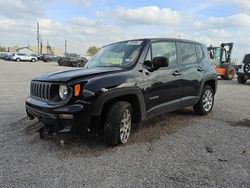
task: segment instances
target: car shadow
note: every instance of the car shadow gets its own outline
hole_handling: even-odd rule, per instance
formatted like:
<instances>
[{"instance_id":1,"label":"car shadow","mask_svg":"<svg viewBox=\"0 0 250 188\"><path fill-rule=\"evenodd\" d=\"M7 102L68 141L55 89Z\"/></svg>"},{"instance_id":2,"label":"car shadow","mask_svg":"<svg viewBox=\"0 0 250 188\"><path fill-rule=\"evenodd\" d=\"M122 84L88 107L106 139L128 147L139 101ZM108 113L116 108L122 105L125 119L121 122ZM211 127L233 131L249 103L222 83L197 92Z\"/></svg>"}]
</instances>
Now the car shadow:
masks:
<instances>
[{"instance_id":1,"label":"car shadow","mask_svg":"<svg viewBox=\"0 0 250 188\"><path fill-rule=\"evenodd\" d=\"M23 126L22 129L24 131L25 135L29 137L29 144L33 144L42 145L41 147L48 149L48 152L55 152L56 156L61 159L69 158L73 155L75 157L86 158L96 157L107 154L117 151L120 147L128 147L135 144L152 143L158 140L165 135L169 135L175 133L179 129L186 126L192 126L193 117L196 116L191 108L187 108L170 113L167 113L160 116L155 117L142 122L139 125L135 125L131 133L129 141L126 145L119 145L114 147L108 146L104 143L102 135L91 136L81 137L77 135L70 133L50 136L45 139L40 139L39 130L43 125L36 120L31 121L26 118L22 119L18 124ZM51 151L50 147L54 147L53 151Z\"/></svg>"}]
</instances>

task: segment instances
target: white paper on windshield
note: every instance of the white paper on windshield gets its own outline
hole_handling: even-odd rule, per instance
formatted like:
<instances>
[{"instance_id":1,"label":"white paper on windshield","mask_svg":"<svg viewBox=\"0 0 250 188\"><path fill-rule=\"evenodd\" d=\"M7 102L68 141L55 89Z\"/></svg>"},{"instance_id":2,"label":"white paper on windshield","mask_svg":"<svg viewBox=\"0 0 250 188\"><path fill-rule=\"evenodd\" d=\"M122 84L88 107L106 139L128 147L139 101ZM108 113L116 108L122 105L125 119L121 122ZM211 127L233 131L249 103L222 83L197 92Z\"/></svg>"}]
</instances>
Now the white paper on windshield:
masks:
<instances>
[{"instance_id":1,"label":"white paper on windshield","mask_svg":"<svg viewBox=\"0 0 250 188\"><path fill-rule=\"evenodd\" d=\"M129 41L128 40L127 45L142 45L140 44L144 41Z\"/></svg>"}]
</instances>

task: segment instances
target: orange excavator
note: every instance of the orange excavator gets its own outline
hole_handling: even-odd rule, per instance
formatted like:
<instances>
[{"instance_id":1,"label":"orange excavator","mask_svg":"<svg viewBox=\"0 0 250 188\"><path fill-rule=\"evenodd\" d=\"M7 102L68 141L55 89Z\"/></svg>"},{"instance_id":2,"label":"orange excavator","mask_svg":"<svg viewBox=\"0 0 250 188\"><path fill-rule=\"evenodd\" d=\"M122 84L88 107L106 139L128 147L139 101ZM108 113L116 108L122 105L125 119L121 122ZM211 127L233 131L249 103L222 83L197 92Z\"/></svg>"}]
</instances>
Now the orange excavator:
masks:
<instances>
[{"instance_id":1,"label":"orange excavator","mask_svg":"<svg viewBox=\"0 0 250 188\"><path fill-rule=\"evenodd\" d=\"M221 47L215 47L211 46L207 48L209 53L210 58L212 59L215 65L215 69L218 75L221 76L222 79L228 80L232 80L235 76L236 72L234 67L231 62L231 55L233 47L233 43L223 43L219 46Z\"/></svg>"}]
</instances>

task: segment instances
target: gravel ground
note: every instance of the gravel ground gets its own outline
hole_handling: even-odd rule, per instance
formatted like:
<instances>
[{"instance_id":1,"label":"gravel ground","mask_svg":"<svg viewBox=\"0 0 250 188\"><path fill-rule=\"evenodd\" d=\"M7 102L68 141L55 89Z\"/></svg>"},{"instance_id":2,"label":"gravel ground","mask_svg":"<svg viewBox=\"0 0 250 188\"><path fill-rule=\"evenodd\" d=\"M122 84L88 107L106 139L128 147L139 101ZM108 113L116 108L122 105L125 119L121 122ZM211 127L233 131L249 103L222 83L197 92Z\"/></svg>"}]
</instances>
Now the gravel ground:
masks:
<instances>
[{"instance_id":1,"label":"gravel ground","mask_svg":"<svg viewBox=\"0 0 250 188\"><path fill-rule=\"evenodd\" d=\"M82 140L66 134L62 137L65 141L64 146L59 144L59 137L40 141L37 130L40 125L37 121L29 121L26 117L24 106L24 101L29 92L29 83L32 76L46 72L71 68L57 66L55 63L30 63L26 62L18 63L0 61L0 171L0 187L124 187L233 187L250 187L250 102L249 98L250 88L250 82L246 85L239 85L236 80L228 81L220 80L217 93L213 112L204 117L195 116L190 108L168 114L146 121L137 129L133 131L129 143L125 145L112 148L104 146L99 138Z\"/></svg>"}]
</instances>

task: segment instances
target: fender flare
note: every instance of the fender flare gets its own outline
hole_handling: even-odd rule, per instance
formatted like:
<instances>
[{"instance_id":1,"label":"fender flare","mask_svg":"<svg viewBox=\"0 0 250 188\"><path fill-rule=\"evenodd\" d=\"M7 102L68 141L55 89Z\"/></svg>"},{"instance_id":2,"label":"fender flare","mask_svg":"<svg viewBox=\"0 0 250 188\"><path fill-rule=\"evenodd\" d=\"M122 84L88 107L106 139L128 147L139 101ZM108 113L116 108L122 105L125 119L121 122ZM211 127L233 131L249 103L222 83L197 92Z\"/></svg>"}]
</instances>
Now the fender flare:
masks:
<instances>
[{"instance_id":1,"label":"fender flare","mask_svg":"<svg viewBox=\"0 0 250 188\"><path fill-rule=\"evenodd\" d=\"M202 81L199 93L199 97L200 97L205 84L205 82L210 81L214 81L215 83L215 91L214 91L216 94L217 86L217 75L208 75L210 76L206 76Z\"/></svg>"},{"instance_id":2,"label":"fender flare","mask_svg":"<svg viewBox=\"0 0 250 188\"><path fill-rule=\"evenodd\" d=\"M137 97L139 104L139 113L141 116L141 120L144 120L146 117L146 111L145 106L144 97L141 90L139 88L135 87L131 88L121 88L115 89L108 91L104 92L98 96L93 106L92 111L92 116L100 116L103 108L104 104L113 99L127 95L134 95Z\"/></svg>"}]
</instances>

